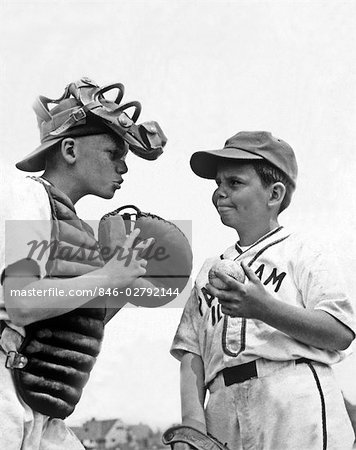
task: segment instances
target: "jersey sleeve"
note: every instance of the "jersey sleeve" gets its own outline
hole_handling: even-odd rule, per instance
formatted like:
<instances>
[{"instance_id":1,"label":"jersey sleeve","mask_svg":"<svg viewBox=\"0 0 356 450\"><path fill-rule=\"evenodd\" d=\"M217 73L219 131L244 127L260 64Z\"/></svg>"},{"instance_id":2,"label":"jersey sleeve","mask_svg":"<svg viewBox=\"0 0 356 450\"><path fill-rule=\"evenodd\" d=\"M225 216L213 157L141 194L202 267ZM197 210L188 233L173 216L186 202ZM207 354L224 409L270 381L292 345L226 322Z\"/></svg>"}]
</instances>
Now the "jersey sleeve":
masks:
<instances>
[{"instance_id":1,"label":"jersey sleeve","mask_svg":"<svg viewBox=\"0 0 356 450\"><path fill-rule=\"evenodd\" d=\"M356 334L355 307L347 294L346 285L343 279L343 275L337 261L324 256L320 253L316 252L308 256L300 271L299 287L305 307L312 309L323 310L348 327Z\"/></svg>"},{"instance_id":2,"label":"jersey sleeve","mask_svg":"<svg viewBox=\"0 0 356 450\"><path fill-rule=\"evenodd\" d=\"M4 238L5 254L3 263L5 267L12 266L19 261L23 268L25 261L33 261L29 264L33 267L38 266L39 274L42 278L46 273L45 268L48 258L50 247L49 247L51 236L51 213L49 201L47 194L42 184L30 178L25 178L21 184L12 185L9 193L9 197L6 202L6 210L3 240Z\"/></svg>"},{"instance_id":3,"label":"jersey sleeve","mask_svg":"<svg viewBox=\"0 0 356 450\"><path fill-rule=\"evenodd\" d=\"M46 273L46 266L50 249L47 244L51 241L51 211L48 196L43 186L38 182L30 178L21 179L6 186L1 195L3 208L3 214L0 229L0 270L2 287L0 289L0 319L9 320L5 309L4 286L8 276L15 280L15 287L21 289L28 277L43 278Z\"/></svg>"},{"instance_id":4,"label":"jersey sleeve","mask_svg":"<svg viewBox=\"0 0 356 450\"><path fill-rule=\"evenodd\" d=\"M196 287L194 287L182 313L181 319L172 344L170 352L176 359L180 360L185 352L195 353L193 354L201 355L199 343L199 327L201 319L201 314L199 310L199 298L196 291Z\"/></svg>"}]
</instances>

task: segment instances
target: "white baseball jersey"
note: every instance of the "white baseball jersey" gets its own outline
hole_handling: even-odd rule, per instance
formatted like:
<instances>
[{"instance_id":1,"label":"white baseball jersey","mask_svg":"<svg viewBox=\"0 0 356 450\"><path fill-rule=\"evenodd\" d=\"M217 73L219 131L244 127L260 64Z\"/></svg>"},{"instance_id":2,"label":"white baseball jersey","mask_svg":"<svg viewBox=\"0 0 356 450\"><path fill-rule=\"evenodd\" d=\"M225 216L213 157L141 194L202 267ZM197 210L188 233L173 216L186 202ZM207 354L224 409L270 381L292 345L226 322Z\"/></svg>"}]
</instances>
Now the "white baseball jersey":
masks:
<instances>
[{"instance_id":1,"label":"white baseball jersey","mask_svg":"<svg viewBox=\"0 0 356 450\"><path fill-rule=\"evenodd\" d=\"M61 419L52 419L34 411L20 399L16 391L11 371L5 367L6 355L8 351L16 351L22 342L22 338L25 334L24 328L12 324L5 308L4 289L0 285L0 320L6 321L7 326L0 336L0 437L1 447L10 450L27 450L40 449L53 450L63 448L70 450L85 450L79 440ZM0 274L9 265L29 256L29 242L34 240L40 243L44 241L50 241L51 233L51 211L48 196L42 185L28 177L18 176L18 179L14 179L1 190L0 194L2 209L2 220L0 220ZM49 251L45 251L42 258L35 258L42 278L46 273L45 267Z\"/></svg>"},{"instance_id":2,"label":"white baseball jersey","mask_svg":"<svg viewBox=\"0 0 356 450\"><path fill-rule=\"evenodd\" d=\"M29 177L24 178L21 175L21 178L12 180L13 182L8 184L1 190L0 195L2 207L2 218L0 221L0 273L2 277L5 267L23 259L28 257L30 252L31 247L30 242L49 242L51 234L51 211L48 196L42 185ZM11 323L7 312L5 308L4 293L2 285L0 288L0 320L5 320L7 324L23 335L24 331L22 327L18 327ZM42 258L36 260L41 277L45 277L46 269L45 269L49 251L45 251Z\"/></svg>"},{"instance_id":3,"label":"white baseball jersey","mask_svg":"<svg viewBox=\"0 0 356 450\"><path fill-rule=\"evenodd\" d=\"M217 298L212 297L206 290L209 269L219 258L211 258L206 261L197 277L195 285L184 309L180 323L171 348L171 354L179 360L185 351L200 355L204 363L206 384L212 381L218 372L225 368L242 364L261 358L277 361L287 361L297 359L302 357L327 364L332 364L339 361L345 356L345 352L319 349L302 343L259 320L240 318L232 318L222 313ZM327 312L355 332L354 314L352 304L344 293L341 281L339 281L335 267L296 235L289 233L284 227L278 227L261 238L247 249L243 250L236 244L225 251L221 258L246 262L260 279L267 290L279 300L300 308L319 309Z\"/></svg>"}]
</instances>

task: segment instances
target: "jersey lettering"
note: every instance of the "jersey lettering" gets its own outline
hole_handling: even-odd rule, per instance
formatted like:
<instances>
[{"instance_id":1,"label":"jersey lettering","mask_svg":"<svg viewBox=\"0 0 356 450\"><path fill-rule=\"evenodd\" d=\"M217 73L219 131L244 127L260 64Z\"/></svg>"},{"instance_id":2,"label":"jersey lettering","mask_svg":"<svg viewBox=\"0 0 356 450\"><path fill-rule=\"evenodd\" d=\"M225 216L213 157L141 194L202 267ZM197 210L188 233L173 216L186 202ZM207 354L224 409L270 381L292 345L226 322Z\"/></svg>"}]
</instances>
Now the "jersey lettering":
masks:
<instances>
[{"instance_id":1,"label":"jersey lettering","mask_svg":"<svg viewBox=\"0 0 356 450\"><path fill-rule=\"evenodd\" d=\"M203 302L200 296L198 296L199 303L198 307L199 309L199 313L202 317L203 316L202 303Z\"/></svg>"},{"instance_id":2,"label":"jersey lettering","mask_svg":"<svg viewBox=\"0 0 356 450\"><path fill-rule=\"evenodd\" d=\"M216 326L214 325L219 322L222 318L221 308L220 304L216 305L213 305L211 309L211 314L212 326Z\"/></svg>"},{"instance_id":3,"label":"jersey lettering","mask_svg":"<svg viewBox=\"0 0 356 450\"><path fill-rule=\"evenodd\" d=\"M286 275L286 272L284 272L280 273L277 277L277 271L275 267L272 272L265 282L264 281L264 285L266 285L272 281L272 282L274 286L277 282L277 285L274 290L276 291L274 292L278 292L279 289L283 280Z\"/></svg>"},{"instance_id":4,"label":"jersey lettering","mask_svg":"<svg viewBox=\"0 0 356 450\"><path fill-rule=\"evenodd\" d=\"M267 279L265 280L263 284L266 285L272 282L273 285L277 284L274 290L276 291L277 293L280 288L281 284L283 280L286 275L286 272L283 272L278 275L277 274L277 269L275 268L274 267L271 273ZM264 271L265 267L265 264L261 264L255 272L256 276L262 281Z\"/></svg>"},{"instance_id":5,"label":"jersey lettering","mask_svg":"<svg viewBox=\"0 0 356 450\"><path fill-rule=\"evenodd\" d=\"M210 294L209 293L204 286L201 290L203 294L205 300L209 308L211 307L212 300L214 299L214 296Z\"/></svg>"},{"instance_id":6,"label":"jersey lettering","mask_svg":"<svg viewBox=\"0 0 356 450\"><path fill-rule=\"evenodd\" d=\"M255 272L256 276L261 280L262 280L262 277L265 266L265 264L261 264L257 270Z\"/></svg>"}]
</instances>

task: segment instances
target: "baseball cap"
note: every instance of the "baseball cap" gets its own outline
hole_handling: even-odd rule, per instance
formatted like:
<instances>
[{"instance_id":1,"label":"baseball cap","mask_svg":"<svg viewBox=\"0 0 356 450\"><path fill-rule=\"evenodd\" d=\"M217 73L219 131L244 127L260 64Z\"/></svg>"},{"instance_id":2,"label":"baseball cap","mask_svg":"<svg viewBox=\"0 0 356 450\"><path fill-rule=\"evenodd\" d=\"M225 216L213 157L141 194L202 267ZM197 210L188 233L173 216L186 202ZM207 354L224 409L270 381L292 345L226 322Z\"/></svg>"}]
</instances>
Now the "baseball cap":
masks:
<instances>
[{"instance_id":1,"label":"baseball cap","mask_svg":"<svg viewBox=\"0 0 356 450\"><path fill-rule=\"evenodd\" d=\"M21 170L33 172L45 169L45 160L46 152L51 150L54 146L64 138L106 133L113 134L120 139L124 150L130 149L135 155L148 160L155 160L163 153L163 149L166 144L167 139L158 123L154 121L147 121L140 124L136 123L141 111L141 104L136 101L121 103L124 93L124 87L120 82L101 87L87 76L67 85L63 95L57 99L51 99L41 95L36 100L33 107L36 114L40 131L41 145L15 165ZM49 105L57 105L50 109ZM116 95L112 101L112 94Z\"/></svg>"},{"instance_id":2,"label":"baseball cap","mask_svg":"<svg viewBox=\"0 0 356 450\"><path fill-rule=\"evenodd\" d=\"M31 172L37 172L45 169L45 154L50 150L59 142L66 137L74 137L108 133L113 133L110 129L100 122L95 120L91 117L80 118L81 104L74 98L61 100L58 105L54 107L49 111L39 109L34 107L37 118L40 134L41 145L16 164L16 167L21 170ZM79 119L67 130L57 135L52 132L57 130L71 118L77 114Z\"/></svg>"},{"instance_id":3,"label":"baseball cap","mask_svg":"<svg viewBox=\"0 0 356 450\"><path fill-rule=\"evenodd\" d=\"M286 174L295 187L298 170L297 163L294 152L291 146L283 140L273 136L270 132L264 131L240 131L225 142L224 148L219 150L199 151L194 153L191 158L190 163L192 169L195 174L203 178L214 179L216 175L217 165L220 159L245 160L266 160Z\"/></svg>"}]
</instances>

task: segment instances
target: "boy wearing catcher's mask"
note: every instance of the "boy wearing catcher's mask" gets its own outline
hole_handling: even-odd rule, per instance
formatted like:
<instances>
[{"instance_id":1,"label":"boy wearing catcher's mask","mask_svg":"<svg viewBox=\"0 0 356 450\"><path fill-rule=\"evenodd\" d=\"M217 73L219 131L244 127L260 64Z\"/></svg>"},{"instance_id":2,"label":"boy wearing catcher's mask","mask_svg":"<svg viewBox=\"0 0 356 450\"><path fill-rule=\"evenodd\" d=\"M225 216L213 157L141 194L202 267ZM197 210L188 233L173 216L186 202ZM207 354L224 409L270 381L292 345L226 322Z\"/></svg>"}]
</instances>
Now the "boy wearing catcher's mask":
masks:
<instances>
[{"instance_id":1,"label":"boy wearing catcher's mask","mask_svg":"<svg viewBox=\"0 0 356 450\"><path fill-rule=\"evenodd\" d=\"M72 413L80 397L100 349L105 324L111 317L106 308L106 297L94 294L98 291L135 285L146 272L147 261L138 255L139 245L133 246L140 229L136 229L128 236L122 247L129 258L113 258L105 263L92 229L76 215L75 203L89 194L110 200L120 187L127 172L126 157L129 149L139 156L152 160L157 158L167 142L157 123L135 124L139 111L139 103L132 102L137 108L132 119L124 111L129 105L120 105L124 87L119 83L102 89L90 79L83 78L77 82L68 85L63 96L56 101L40 96L34 106L41 132L41 146L16 164L18 169L28 172L44 171L40 177L28 177L13 183L4 199L3 217L8 220L6 232L1 229L0 262L1 281L0 298L0 447L7 450L78 450L84 448L62 419ZM113 87L118 88L120 93L114 102L105 99L105 93ZM151 245L150 238L140 248ZM16 228L20 223L23 229L16 233ZM47 105L52 103L56 105L51 110Z\"/></svg>"},{"instance_id":2,"label":"boy wearing catcher's mask","mask_svg":"<svg viewBox=\"0 0 356 450\"><path fill-rule=\"evenodd\" d=\"M213 196L213 202L223 224L236 230L240 239L220 256L206 261L197 277L196 284L186 305L171 350L172 355L181 360L182 423L213 435L232 450L244 449L283 450L300 449L317 450L326 449L341 450L352 449L354 434L344 406L342 395L335 383L330 365L341 360L355 336L355 325L352 307L336 276L334 265L330 266L323 256L296 235L278 224L278 214L288 206L296 184L297 164L293 150L287 143L263 131L238 133L228 140L222 150L195 152L191 159L192 171L202 178L215 179L217 186ZM227 275L219 275L226 288L218 289L208 283L208 271L219 258L233 260L242 265L246 276L244 284ZM176 444L175 449L190 448L185 444ZM205 406L207 390L211 394Z\"/></svg>"}]
</instances>

